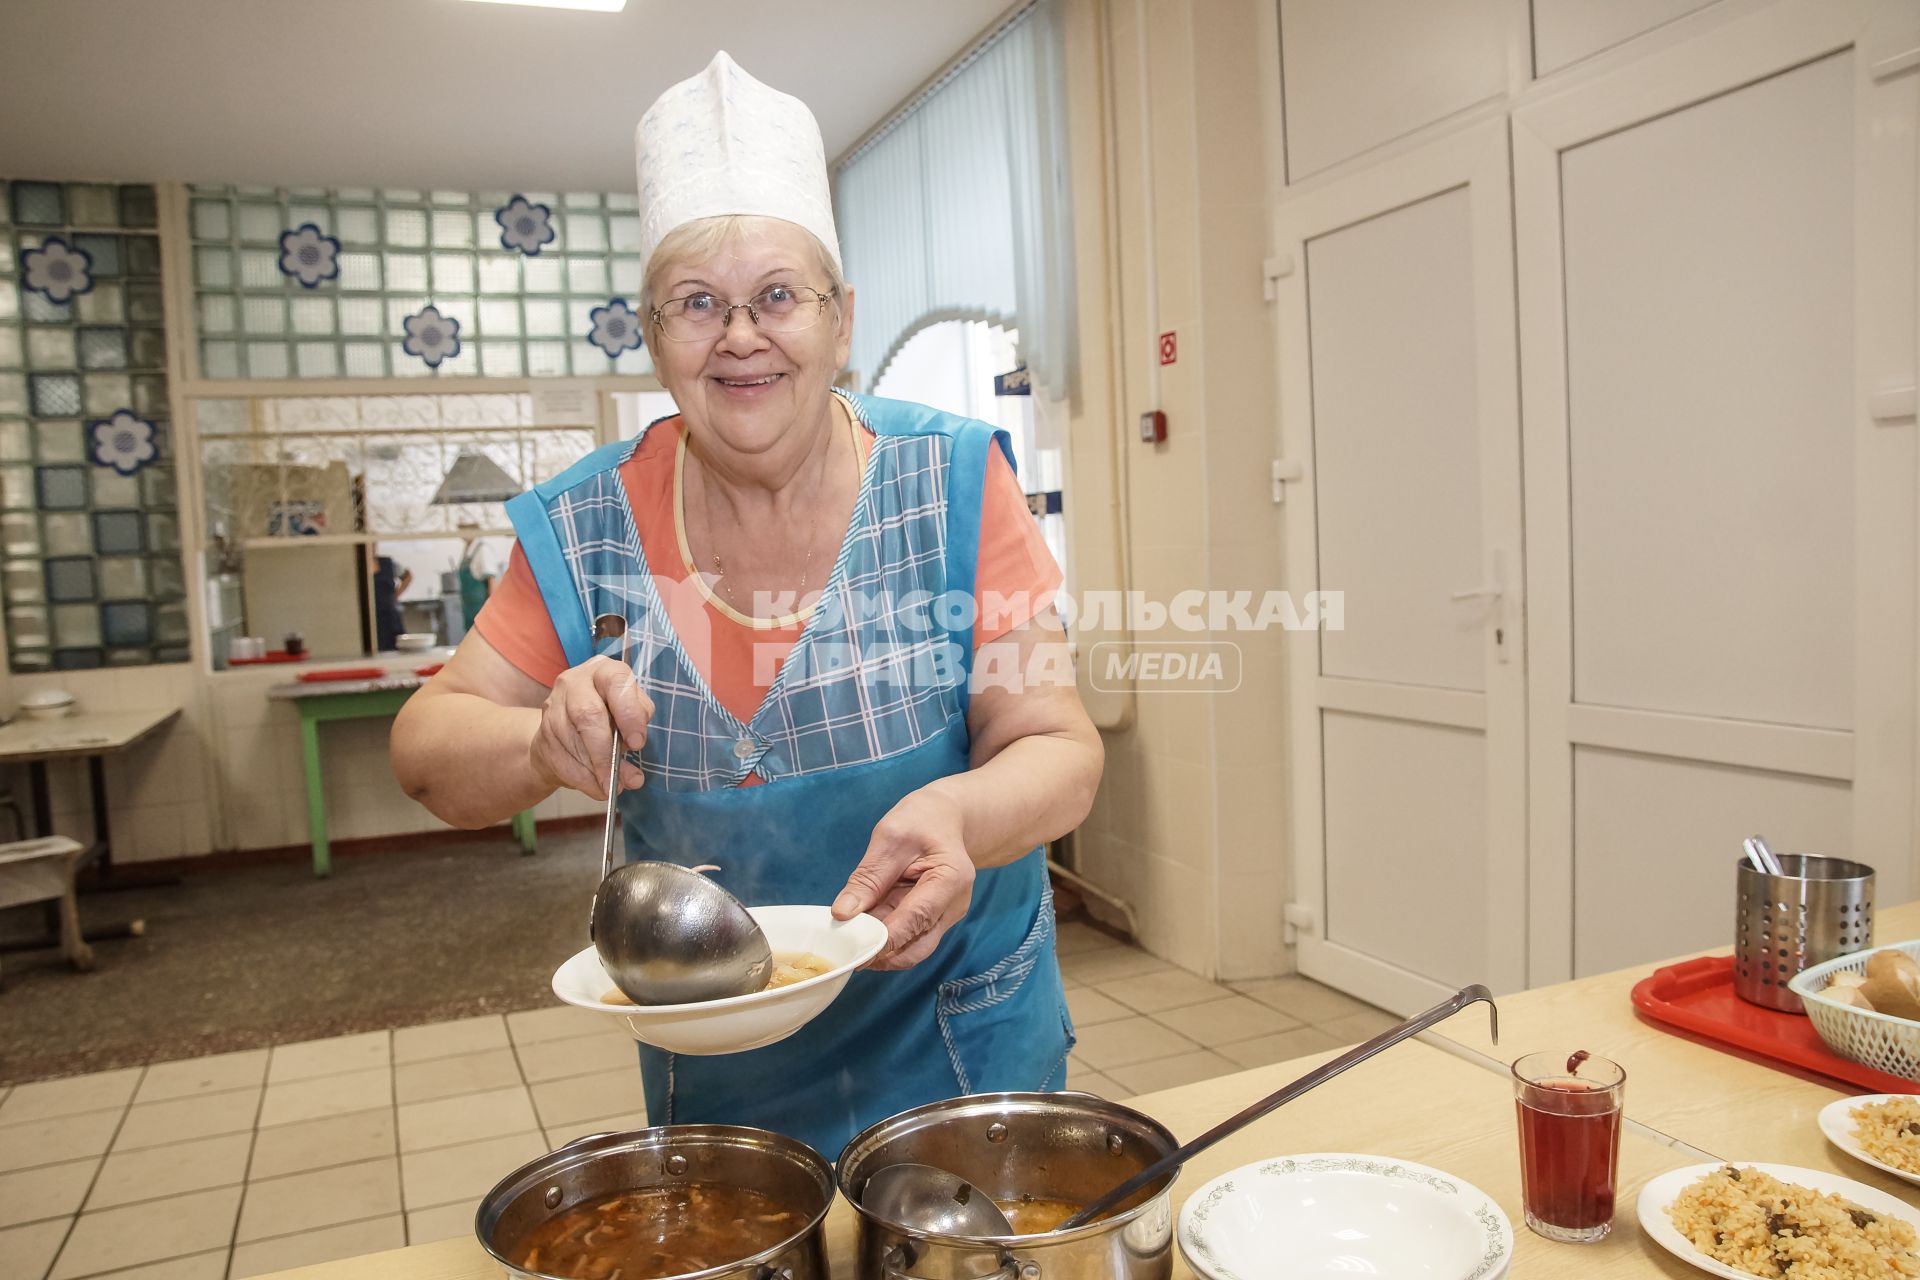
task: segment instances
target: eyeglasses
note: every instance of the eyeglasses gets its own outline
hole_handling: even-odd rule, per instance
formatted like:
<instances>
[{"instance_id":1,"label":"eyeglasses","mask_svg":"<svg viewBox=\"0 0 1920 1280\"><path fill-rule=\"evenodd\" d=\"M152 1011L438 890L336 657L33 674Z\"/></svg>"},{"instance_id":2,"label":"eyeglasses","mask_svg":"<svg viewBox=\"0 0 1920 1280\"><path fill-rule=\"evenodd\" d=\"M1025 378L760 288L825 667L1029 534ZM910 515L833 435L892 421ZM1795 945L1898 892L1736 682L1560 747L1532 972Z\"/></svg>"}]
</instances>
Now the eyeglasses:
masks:
<instances>
[{"instance_id":1,"label":"eyeglasses","mask_svg":"<svg viewBox=\"0 0 1920 1280\"><path fill-rule=\"evenodd\" d=\"M708 292L696 293L665 302L651 312L653 320L667 339L684 342L714 339L727 330L735 310L745 309L756 326L766 333L785 333L807 329L817 322L832 295L806 286L774 285L742 303L729 303Z\"/></svg>"}]
</instances>

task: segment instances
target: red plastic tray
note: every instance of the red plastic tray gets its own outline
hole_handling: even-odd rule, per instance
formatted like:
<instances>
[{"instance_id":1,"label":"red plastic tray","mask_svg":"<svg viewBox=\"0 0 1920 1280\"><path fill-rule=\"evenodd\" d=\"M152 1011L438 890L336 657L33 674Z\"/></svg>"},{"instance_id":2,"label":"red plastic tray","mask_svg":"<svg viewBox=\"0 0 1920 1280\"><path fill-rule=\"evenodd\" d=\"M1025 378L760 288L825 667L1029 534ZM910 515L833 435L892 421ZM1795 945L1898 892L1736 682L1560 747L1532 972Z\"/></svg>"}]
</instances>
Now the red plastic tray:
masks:
<instances>
[{"instance_id":1,"label":"red plastic tray","mask_svg":"<svg viewBox=\"0 0 1920 1280\"><path fill-rule=\"evenodd\" d=\"M1704 957L1657 969L1632 989L1632 1004L1650 1019L1784 1067L1817 1074L1862 1087L1866 1092L1920 1093L1920 1083L1884 1073L1836 1055L1822 1041L1808 1017L1765 1009L1740 998L1733 989L1733 957Z\"/></svg>"},{"instance_id":2,"label":"red plastic tray","mask_svg":"<svg viewBox=\"0 0 1920 1280\"><path fill-rule=\"evenodd\" d=\"M299 681L312 683L375 679L391 674L386 669L379 667L358 667L354 668L309 671L301 673L296 677Z\"/></svg>"}]
</instances>

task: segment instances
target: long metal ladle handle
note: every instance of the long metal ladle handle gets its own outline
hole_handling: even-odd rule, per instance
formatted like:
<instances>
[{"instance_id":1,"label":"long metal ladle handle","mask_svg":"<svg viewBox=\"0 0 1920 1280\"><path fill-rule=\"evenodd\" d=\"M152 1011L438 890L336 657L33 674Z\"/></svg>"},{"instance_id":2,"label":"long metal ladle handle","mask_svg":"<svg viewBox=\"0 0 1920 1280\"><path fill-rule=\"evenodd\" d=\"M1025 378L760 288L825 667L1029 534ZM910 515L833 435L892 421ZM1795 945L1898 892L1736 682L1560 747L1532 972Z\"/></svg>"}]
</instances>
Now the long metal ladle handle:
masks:
<instances>
[{"instance_id":1,"label":"long metal ladle handle","mask_svg":"<svg viewBox=\"0 0 1920 1280\"><path fill-rule=\"evenodd\" d=\"M612 869L613 844L616 827L619 768L623 746L618 728L614 724L612 734L613 743L607 783L607 795L601 870L603 882ZM622 615L609 613L598 616L593 624L595 641L620 639L620 661L625 666L628 655L628 641L626 620Z\"/></svg>"},{"instance_id":2,"label":"long metal ladle handle","mask_svg":"<svg viewBox=\"0 0 1920 1280\"><path fill-rule=\"evenodd\" d=\"M1485 1001L1489 1007L1490 1026L1495 1044L1498 1040L1497 1008L1487 987L1473 983L1432 1008L1359 1045L1255 1103L1146 1168L1060 1223L1054 1231L1066 1231L1099 1218L1163 1175L1230 1134L1394 1044L1441 1021L1475 1001Z\"/></svg>"}]
</instances>

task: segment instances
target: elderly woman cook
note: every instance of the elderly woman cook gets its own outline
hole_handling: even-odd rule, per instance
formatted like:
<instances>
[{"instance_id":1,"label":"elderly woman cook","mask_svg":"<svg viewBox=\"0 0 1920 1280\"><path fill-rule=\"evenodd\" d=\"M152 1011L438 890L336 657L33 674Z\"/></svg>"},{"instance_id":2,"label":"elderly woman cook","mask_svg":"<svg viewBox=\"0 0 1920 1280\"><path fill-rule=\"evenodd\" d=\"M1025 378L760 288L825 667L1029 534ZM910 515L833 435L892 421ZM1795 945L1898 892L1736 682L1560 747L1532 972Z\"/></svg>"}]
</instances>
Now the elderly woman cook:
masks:
<instances>
[{"instance_id":1,"label":"elderly woman cook","mask_svg":"<svg viewBox=\"0 0 1920 1280\"><path fill-rule=\"evenodd\" d=\"M509 505L519 542L475 628L440 674L409 702L393 730L394 767L412 796L456 826L493 824L565 786L602 800L613 729L625 736L621 801L628 857L719 864L718 880L748 904L830 902L842 918L869 909L888 924L888 947L823 1016L781 1044L730 1057L690 1058L641 1049L648 1113L653 1122L747 1122L789 1133L831 1153L864 1124L912 1105L971 1090L1061 1088L1071 1035L1058 973L1042 844L1084 819L1103 755L1065 666L1062 630L1048 603L1061 582L1013 476L1004 438L987 425L914 405L842 394L831 384L848 355L854 296L842 278L818 128L804 105L749 78L723 52L701 75L667 90L639 126L639 163L649 349L679 413L596 453ZM593 640L593 620L611 612L626 620L625 663Z\"/></svg>"}]
</instances>

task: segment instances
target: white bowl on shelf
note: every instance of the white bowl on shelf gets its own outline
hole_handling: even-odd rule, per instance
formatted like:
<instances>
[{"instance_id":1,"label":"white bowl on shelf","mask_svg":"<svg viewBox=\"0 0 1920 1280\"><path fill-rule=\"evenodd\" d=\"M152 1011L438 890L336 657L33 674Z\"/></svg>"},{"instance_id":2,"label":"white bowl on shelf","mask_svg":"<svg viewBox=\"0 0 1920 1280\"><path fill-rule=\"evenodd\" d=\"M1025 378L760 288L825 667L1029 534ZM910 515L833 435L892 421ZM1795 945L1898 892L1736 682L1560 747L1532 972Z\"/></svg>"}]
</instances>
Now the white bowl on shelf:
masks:
<instances>
[{"instance_id":1,"label":"white bowl on shelf","mask_svg":"<svg viewBox=\"0 0 1920 1280\"><path fill-rule=\"evenodd\" d=\"M19 710L26 718L36 720L53 720L71 715L76 705L74 696L68 690L50 689L29 693L20 699Z\"/></svg>"},{"instance_id":2,"label":"white bowl on shelf","mask_svg":"<svg viewBox=\"0 0 1920 1280\"><path fill-rule=\"evenodd\" d=\"M439 638L433 633L401 633L395 641L397 650L401 652L423 652L436 647Z\"/></svg>"},{"instance_id":3,"label":"white bowl on shelf","mask_svg":"<svg viewBox=\"0 0 1920 1280\"><path fill-rule=\"evenodd\" d=\"M553 991L566 1003L619 1019L637 1040L671 1052L695 1055L733 1053L764 1046L788 1037L828 1007L843 989L855 970L876 956L887 944L886 926L866 913L844 922L833 920L829 906L791 905L748 908L761 928L776 959L812 954L832 966L827 972L785 986L736 997L698 1003L648 1006L608 1002L603 998L616 987L591 946L562 963L552 979Z\"/></svg>"}]
</instances>

